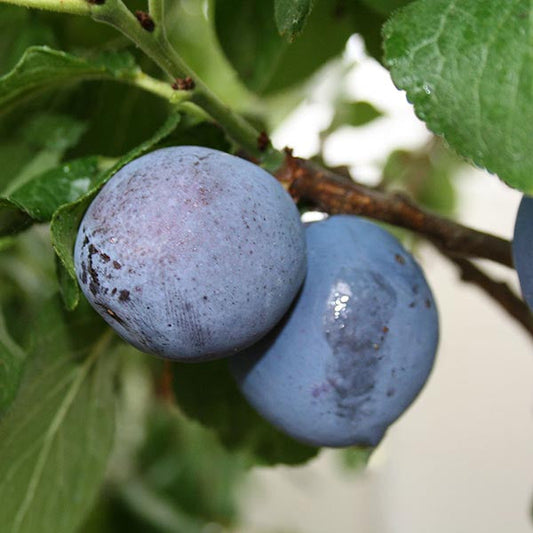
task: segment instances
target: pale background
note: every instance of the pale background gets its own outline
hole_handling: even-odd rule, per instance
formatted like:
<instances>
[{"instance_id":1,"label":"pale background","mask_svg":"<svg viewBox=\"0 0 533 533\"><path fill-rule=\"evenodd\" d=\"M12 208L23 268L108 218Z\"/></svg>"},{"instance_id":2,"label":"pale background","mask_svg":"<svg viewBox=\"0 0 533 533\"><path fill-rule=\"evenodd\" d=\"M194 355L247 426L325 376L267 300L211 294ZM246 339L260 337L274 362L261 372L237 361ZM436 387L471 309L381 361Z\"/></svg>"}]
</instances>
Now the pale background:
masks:
<instances>
[{"instance_id":1,"label":"pale background","mask_svg":"<svg viewBox=\"0 0 533 533\"><path fill-rule=\"evenodd\" d=\"M441 341L436 365L427 386L408 412L390 429L363 475L341 470L336 452L326 451L303 468L254 469L241 494L243 518L242 533L473 533L532 532L533 526L529 513L533 492L533 346L528 336L478 289L458 281L456 270L426 245L418 254L440 309ZM364 58L360 41L352 39L344 62L357 61L349 76L348 91L356 98L371 101L388 115L363 128L346 128L325 145L328 164L351 164L359 177L371 182L378 177L379 164L394 147L416 148L429 138L424 125L416 119L404 95L395 89L387 72L372 60ZM458 180L460 196L459 219L468 225L510 238L520 195L494 177L474 168L465 170ZM316 150L319 130L326 125L332 109L327 104L331 82L321 80L309 92L309 98L274 135L276 147L293 146L296 155L309 156ZM514 271L490 266L491 272L517 287Z\"/></svg>"}]
</instances>

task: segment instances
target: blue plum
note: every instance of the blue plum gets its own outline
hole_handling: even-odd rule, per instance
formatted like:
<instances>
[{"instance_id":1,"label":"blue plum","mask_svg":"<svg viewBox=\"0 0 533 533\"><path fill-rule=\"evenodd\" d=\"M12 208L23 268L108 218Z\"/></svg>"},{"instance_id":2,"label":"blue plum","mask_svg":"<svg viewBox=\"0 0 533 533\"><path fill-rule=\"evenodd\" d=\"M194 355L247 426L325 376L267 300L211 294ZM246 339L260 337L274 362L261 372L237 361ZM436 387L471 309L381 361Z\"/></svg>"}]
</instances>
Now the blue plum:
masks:
<instances>
[{"instance_id":1,"label":"blue plum","mask_svg":"<svg viewBox=\"0 0 533 533\"><path fill-rule=\"evenodd\" d=\"M529 196L524 196L520 204L517 215L514 229L513 248L512 246L514 263L519 279L523 295L530 308L533 309L533 197Z\"/></svg>"},{"instance_id":2,"label":"blue plum","mask_svg":"<svg viewBox=\"0 0 533 533\"><path fill-rule=\"evenodd\" d=\"M306 269L305 236L298 212L291 198L277 181L260 167L234 156L205 147L182 146L161 149L132 161L115 174L91 203L79 227L74 256L79 283L89 302L122 337L140 350L174 360L195 361L218 358L238 351L257 341L279 321L290 305L302 283Z\"/></svg>"},{"instance_id":3,"label":"blue plum","mask_svg":"<svg viewBox=\"0 0 533 533\"><path fill-rule=\"evenodd\" d=\"M438 316L434 300L420 267L395 238L379 226L354 216L342 215L312 224L306 228L308 269L302 290L282 322L261 341L231 359L229 365L240 388L253 407L275 426L298 440L311 445L337 447L353 445L374 446L380 442L387 428L412 402L425 383L432 367L438 343Z\"/></svg>"}]
</instances>

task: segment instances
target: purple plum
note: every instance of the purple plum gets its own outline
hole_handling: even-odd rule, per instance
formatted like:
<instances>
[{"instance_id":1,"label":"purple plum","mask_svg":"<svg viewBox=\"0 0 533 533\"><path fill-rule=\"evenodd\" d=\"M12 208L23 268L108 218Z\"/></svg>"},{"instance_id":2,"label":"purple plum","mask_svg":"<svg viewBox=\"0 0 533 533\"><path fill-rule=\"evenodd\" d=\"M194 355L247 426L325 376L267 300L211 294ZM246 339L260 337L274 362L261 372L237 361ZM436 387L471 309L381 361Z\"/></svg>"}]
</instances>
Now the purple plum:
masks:
<instances>
[{"instance_id":1,"label":"purple plum","mask_svg":"<svg viewBox=\"0 0 533 533\"><path fill-rule=\"evenodd\" d=\"M438 342L438 315L433 297L421 269L396 238L380 227L358 217L342 215L311 224L306 228L308 268L302 290L282 322L259 342L232 358L228 363L244 395L255 409L275 426L300 441L317 446L341 447L350 445L375 446L380 442L388 426L404 412L425 384L433 364Z\"/></svg>"},{"instance_id":2,"label":"purple plum","mask_svg":"<svg viewBox=\"0 0 533 533\"><path fill-rule=\"evenodd\" d=\"M161 149L132 161L116 173L93 200L79 227L74 256L78 280L85 296L102 317L127 341L142 351L175 360L196 361L212 359L232 354L256 342L276 324L288 309L303 281L306 269L305 236L298 212L291 198L275 178L259 167L243 159L209 148L190 146L181 146Z\"/></svg>"},{"instance_id":3,"label":"purple plum","mask_svg":"<svg viewBox=\"0 0 533 533\"><path fill-rule=\"evenodd\" d=\"M519 279L523 295L530 308L533 309L533 197L528 196L524 196L519 207L515 224L514 232L513 247L512 246L514 263Z\"/></svg>"}]
</instances>

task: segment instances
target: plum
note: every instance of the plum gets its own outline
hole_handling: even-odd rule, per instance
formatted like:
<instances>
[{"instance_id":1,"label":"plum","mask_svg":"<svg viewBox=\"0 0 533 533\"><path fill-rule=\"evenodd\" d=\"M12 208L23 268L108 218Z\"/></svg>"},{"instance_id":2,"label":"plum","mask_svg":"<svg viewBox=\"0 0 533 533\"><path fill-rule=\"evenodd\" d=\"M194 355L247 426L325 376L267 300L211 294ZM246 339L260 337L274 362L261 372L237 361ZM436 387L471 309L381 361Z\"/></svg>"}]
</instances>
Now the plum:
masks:
<instances>
[{"instance_id":1,"label":"plum","mask_svg":"<svg viewBox=\"0 0 533 533\"><path fill-rule=\"evenodd\" d=\"M519 207L515 223L513 245L512 247L514 263L519 279L523 295L530 308L533 309L533 197L528 196L524 196Z\"/></svg>"},{"instance_id":2,"label":"plum","mask_svg":"<svg viewBox=\"0 0 533 533\"><path fill-rule=\"evenodd\" d=\"M340 215L309 225L306 229L308 264L307 275L300 293L289 311L275 329L260 341L231 359L228 364L240 388L251 405L275 426L300 441L317 446L339 447L352 445L375 446L380 442L387 428L412 402L425 383L433 364L438 342L438 315L430 289L419 266L393 235L378 226L355 216Z\"/></svg>"},{"instance_id":3,"label":"plum","mask_svg":"<svg viewBox=\"0 0 533 533\"><path fill-rule=\"evenodd\" d=\"M301 285L306 272L305 236L298 212L291 198L279 183L263 169L243 159L209 148L190 146L180 146L160 149L130 162L115 174L94 199L85 214L78 231L74 256L78 280L85 296L102 317L126 340L142 351L175 360L194 361L213 359L236 352L257 341L277 323L287 310Z\"/></svg>"}]
</instances>

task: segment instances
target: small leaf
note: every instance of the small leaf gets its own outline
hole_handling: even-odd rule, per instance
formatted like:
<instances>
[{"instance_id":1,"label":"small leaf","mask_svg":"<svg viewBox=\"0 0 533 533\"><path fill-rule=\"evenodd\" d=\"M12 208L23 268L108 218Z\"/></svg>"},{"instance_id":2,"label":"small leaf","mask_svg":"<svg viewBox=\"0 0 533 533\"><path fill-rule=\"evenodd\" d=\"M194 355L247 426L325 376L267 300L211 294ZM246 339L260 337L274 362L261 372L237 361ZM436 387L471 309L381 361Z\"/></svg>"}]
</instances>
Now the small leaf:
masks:
<instances>
[{"instance_id":1,"label":"small leaf","mask_svg":"<svg viewBox=\"0 0 533 533\"><path fill-rule=\"evenodd\" d=\"M0 79L0 113L4 112L12 106L28 97L47 89L56 87L60 85L86 79L120 79L133 74L135 67L130 55L126 53L107 53L92 60L88 60L43 46L35 46L27 49L21 59L13 69Z\"/></svg>"},{"instance_id":2,"label":"small leaf","mask_svg":"<svg viewBox=\"0 0 533 533\"><path fill-rule=\"evenodd\" d=\"M301 444L280 432L259 416L249 405L240 393L227 367L226 360L205 363L201 365L174 364L172 368L174 377L173 383L175 396L179 405L187 415L199 421L216 432L221 442L230 450L240 450L249 454L251 460L258 463L269 464L283 463L290 464L297 464L305 462L317 454L319 449Z\"/></svg>"},{"instance_id":3,"label":"small leaf","mask_svg":"<svg viewBox=\"0 0 533 533\"><path fill-rule=\"evenodd\" d=\"M378 118L383 116L383 113L374 107L370 102L358 101L356 102L342 102L337 106L332 123L329 129L334 130L342 126L350 126L359 127L367 124Z\"/></svg>"},{"instance_id":4,"label":"small leaf","mask_svg":"<svg viewBox=\"0 0 533 533\"><path fill-rule=\"evenodd\" d=\"M111 332L94 313L86 307L67 317L59 300L55 299L41 310L36 324L31 325L35 332L35 343L27 361L27 367L16 399L0 424L0 530L12 533L69 533L75 531L91 506L104 474L113 439L114 421L113 383L116 358L107 353L110 348Z\"/></svg>"},{"instance_id":5,"label":"small leaf","mask_svg":"<svg viewBox=\"0 0 533 533\"><path fill-rule=\"evenodd\" d=\"M476 164L494 173L511 186L529 193L533 192L533 152L530 147L533 136L533 44L531 37L531 20L533 9L528 0L494 0L490 2L467 0L460 2L449 0L417 0L395 13L385 28L386 60L396 85L407 92L407 97L414 105L417 114L433 132L444 137L456 151Z\"/></svg>"},{"instance_id":6,"label":"small leaf","mask_svg":"<svg viewBox=\"0 0 533 533\"><path fill-rule=\"evenodd\" d=\"M392 184L405 190L415 201L431 210L447 215L452 215L456 204L456 195L452 180L461 162L442 142L434 142L428 148L413 152L401 150L393 151L390 155L383 170L383 183Z\"/></svg>"},{"instance_id":7,"label":"small leaf","mask_svg":"<svg viewBox=\"0 0 533 533\"><path fill-rule=\"evenodd\" d=\"M176 113L170 115L164 125L149 139L126 154L111 168L98 175L94 180L90 189L82 196L73 202L61 206L54 214L51 225L52 243L59 258L58 268L66 270L57 274L62 284L61 289L62 295L66 298L65 303L68 309L74 309L79 302L79 289L77 283L73 258L73 250L79 224L88 206L101 187L123 166L147 152L173 132L180 120L180 115Z\"/></svg>"},{"instance_id":8,"label":"small leaf","mask_svg":"<svg viewBox=\"0 0 533 533\"><path fill-rule=\"evenodd\" d=\"M313 0L274 0L275 14L276 24L280 35L284 36L291 42L297 34L301 32L312 9L313 5Z\"/></svg>"},{"instance_id":9,"label":"small leaf","mask_svg":"<svg viewBox=\"0 0 533 533\"><path fill-rule=\"evenodd\" d=\"M20 380L22 371L26 356L23 350L13 341L8 332L4 320L3 315L0 311L0 419L4 412L14 399ZM0 239L0 247L2 242Z\"/></svg>"},{"instance_id":10,"label":"small leaf","mask_svg":"<svg viewBox=\"0 0 533 533\"><path fill-rule=\"evenodd\" d=\"M349 447L340 451L340 454L343 466L347 469L356 472L363 470L367 465L369 460L375 449L371 447L366 448L362 447Z\"/></svg>"}]
</instances>

